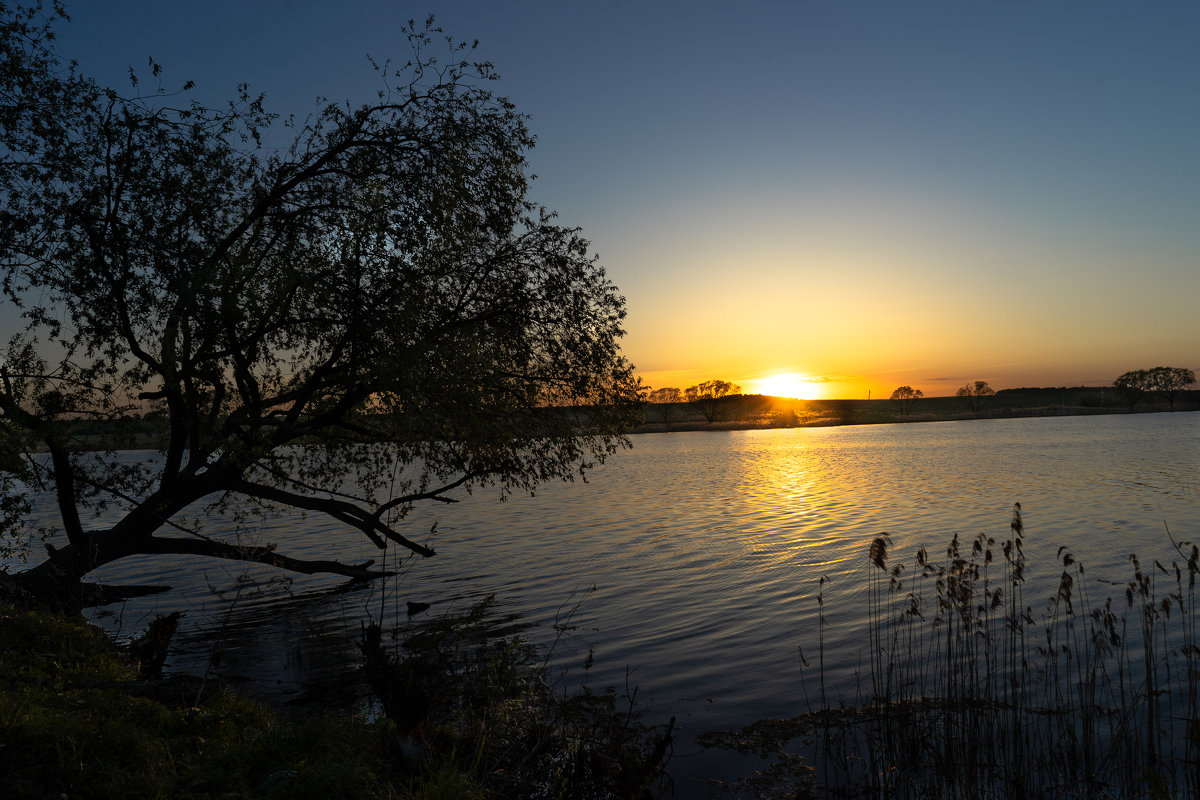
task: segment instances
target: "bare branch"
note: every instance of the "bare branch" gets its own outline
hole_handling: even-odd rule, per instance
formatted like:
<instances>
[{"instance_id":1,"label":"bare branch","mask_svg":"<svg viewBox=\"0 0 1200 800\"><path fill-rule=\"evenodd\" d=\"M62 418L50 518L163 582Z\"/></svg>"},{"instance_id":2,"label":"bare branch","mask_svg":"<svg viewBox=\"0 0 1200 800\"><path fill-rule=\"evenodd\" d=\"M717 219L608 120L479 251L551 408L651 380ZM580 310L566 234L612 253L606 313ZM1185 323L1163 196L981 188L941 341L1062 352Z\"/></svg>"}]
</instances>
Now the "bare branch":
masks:
<instances>
[{"instance_id":1,"label":"bare branch","mask_svg":"<svg viewBox=\"0 0 1200 800\"><path fill-rule=\"evenodd\" d=\"M377 519L381 518L384 513L403 504L424 500L434 500L447 503L458 502L453 498L449 498L442 496L447 492L452 490L478 477L478 473L467 472L456 480L439 488L422 492L397 497L379 506L375 513Z\"/></svg>"},{"instance_id":2,"label":"bare branch","mask_svg":"<svg viewBox=\"0 0 1200 800\"><path fill-rule=\"evenodd\" d=\"M272 547L248 547L234 545L210 539L187 539L167 537L150 537L142 551L148 554L184 554L205 556L254 563L259 563L305 574L331 574L366 580L394 575L394 571L370 569L376 561L369 560L359 564L350 564L329 560L309 560L293 558L276 552Z\"/></svg>"},{"instance_id":3,"label":"bare branch","mask_svg":"<svg viewBox=\"0 0 1200 800\"><path fill-rule=\"evenodd\" d=\"M304 509L322 512L361 531L380 549L386 548L385 538L403 546L420 555L430 557L436 554L434 550L413 542L380 521L380 514L369 512L354 504L330 498L313 497L294 493L275 487L257 484L244 480L231 482L230 488L239 493Z\"/></svg>"}]
</instances>

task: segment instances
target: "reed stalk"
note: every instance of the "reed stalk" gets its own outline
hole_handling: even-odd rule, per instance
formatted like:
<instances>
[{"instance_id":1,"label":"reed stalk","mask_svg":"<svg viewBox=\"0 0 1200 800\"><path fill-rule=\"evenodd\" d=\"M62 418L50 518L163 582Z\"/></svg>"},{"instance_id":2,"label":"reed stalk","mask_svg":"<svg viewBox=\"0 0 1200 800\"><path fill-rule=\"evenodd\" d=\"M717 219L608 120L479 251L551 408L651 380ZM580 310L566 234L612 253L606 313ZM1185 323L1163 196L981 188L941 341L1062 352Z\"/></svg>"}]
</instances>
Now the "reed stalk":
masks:
<instances>
[{"instance_id":1,"label":"reed stalk","mask_svg":"<svg viewBox=\"0 0 1200 800\"><path fill-rule=\"evenodd\" d=\"M869 545L866 588L868 655L859 684L870 691L855 702L830 701L825 676L820 675L821 707L793 720L795 731L813 730L806 759L817 768L817 783L827 796L928 797L1200 797L1200 648L1197 637L1196 581L1200 571L1200 551L1192 543L1171 541L1180 560L1145 568L1135 554L1129 560L1133 575L1122 596L1093 600L1084 566L1065 547L1058 550L1056 569L1062 569L1055 590L1037 610L1028 600L1023 514L1018 503L1013 510L1009 537L1001 542L980 534L968 545L955 535L938 563L923 548L916 553L916 569L891 561L892 540L883 533ZM821 591L819 671L825 668L825 597Z\"/></svg>"}]
</instances>

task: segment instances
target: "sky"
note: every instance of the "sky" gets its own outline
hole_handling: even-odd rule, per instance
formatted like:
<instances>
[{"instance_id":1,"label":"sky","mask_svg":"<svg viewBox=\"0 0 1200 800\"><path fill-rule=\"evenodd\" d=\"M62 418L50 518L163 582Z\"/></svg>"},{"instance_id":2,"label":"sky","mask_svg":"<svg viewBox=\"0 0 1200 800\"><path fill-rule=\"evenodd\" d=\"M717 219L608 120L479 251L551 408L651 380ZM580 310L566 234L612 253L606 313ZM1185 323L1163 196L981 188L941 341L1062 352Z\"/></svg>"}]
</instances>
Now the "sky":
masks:
<instances>
[{"instance_id":1,"label":"sky","mask_svg":"<svg viewBox=\"0 0 1200 800\"><path fill-rule=\"evenodd\" d=\"M99 81L123 88L130 66L143 71L150 56L162 65L164 86L194 80L199 100L223 103L242 81L266 95L269 109L301 118L318 107L316 98L368 102L380 84L366 59L405 61L410 53L400 27L432 13L448 35L473 41L503 77L495 88L528 114L539 144L530 154L532 199L558 212L561 223L580 226L628 303L624 352L650 387L684 387L715 378L737 382L748 392L836 398L883 397L905 384L937 397L978 379L994 387L1105 385L1127 370L1163 365L1200 369L1200 5L1193 2L951 2L840 0L777 2L538 1L228 0L67 0L73 21L59 32L59 49Z\"/></svg>"}]
</instances>

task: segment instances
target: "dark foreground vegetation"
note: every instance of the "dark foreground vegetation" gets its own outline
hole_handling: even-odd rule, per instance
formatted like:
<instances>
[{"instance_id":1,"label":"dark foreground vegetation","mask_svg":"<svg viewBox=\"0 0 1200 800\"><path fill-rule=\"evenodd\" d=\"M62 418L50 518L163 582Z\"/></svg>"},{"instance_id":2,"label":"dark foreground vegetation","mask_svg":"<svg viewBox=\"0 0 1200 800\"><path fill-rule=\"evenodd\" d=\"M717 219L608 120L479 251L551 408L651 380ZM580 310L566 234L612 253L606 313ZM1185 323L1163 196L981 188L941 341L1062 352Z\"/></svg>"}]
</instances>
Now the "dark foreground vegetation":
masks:
<instances>
[{"instance_id":1,"label":"dark foreground vegetation","mask_svg":"<svg viewBox=\"0 0 1200 800\"><path fill-rule=\"evenodd\" d=\"M640 724L632 699L613 690L593 691L585 684L569 694L553 679L545 656L517 638L487 636L488 610L486 603L459 617L442 619L399 645L373 627L364 632L363 676L376 694L358 710L288 715L227 689L193 678L154 679L144 660L145 647L117 648L104 633L77 618L0 605L0 797L9 798L431 798L633 798L657 796L665 786L663 768L671 752L670 726L658 731Z\"/></svg>"},{"instance_id":2,"label":"dark foreground vegetation","mask_svg":"<svg viewBox=\"0 0 1200 800\"><path fill-rule=\"evenodd\" d=\"M811 711L789 720L762 720L740 731L705 734L703 743L773 758L773 764L739 787L758 797L974 798L979 797L1200 798L1200 649L1198 645L1196 581L1200 573L1200 552L1193 543L1172 541L1180 556L1177 562L1145 564L1130 555L1131 578L1110 597L1094 597L1083 566L1061 547L1054 569L1062 571L1051 597L1029 596L1020 504L1014 508L1011 537L1001 543L983 534L969 542L954 537L941 560L919 549L914 566L890 561L888 536L880 536L870 545L866 597L869 624L857 697L827 697L823 672L825 624L823 592L820 635L800 652L801 663L814 680L805 680Z\"/></svg>"}]
</instances>

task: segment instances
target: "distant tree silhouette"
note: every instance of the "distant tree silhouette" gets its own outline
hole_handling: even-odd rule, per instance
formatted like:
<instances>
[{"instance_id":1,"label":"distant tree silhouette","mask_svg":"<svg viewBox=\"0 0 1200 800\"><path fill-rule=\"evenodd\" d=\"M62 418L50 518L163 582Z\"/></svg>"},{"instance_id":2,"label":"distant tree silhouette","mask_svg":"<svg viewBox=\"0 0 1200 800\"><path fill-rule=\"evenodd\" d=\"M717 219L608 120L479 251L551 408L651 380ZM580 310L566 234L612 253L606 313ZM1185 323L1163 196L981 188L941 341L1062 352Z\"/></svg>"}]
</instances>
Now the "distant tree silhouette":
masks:
<instances>
[{"instance_id":1,"label":"distant tree silhouette","mask_svg":"<svg viewBox=\"0 0 1200 800\"><path fill-rule=\"evenodd\" d=\"M701 413L710 424L724 418L724 406L723 399L731 395L739 395L742 390L740 386L723 380L715 379L690 387L685 390L686 399Z\"/></svg>"},{"instance_id":2,"label":"distant tree silhouette","mask_svg":"<svg viewBox=\"0 0 1200 800\"><path fill-rule=\"evenodd\" d=\"M678 417L679 411L678 407L683 401L683 394L678 387L667 387L651 390L648 396L649 404L648 413L658 416L667 428L672 420Z\"/></svg>"},{"instance_id":3,"label":"distant tree silhouette","mask_svg":"<svg viewBox=\"0 0 1200 800\"><path fill-rule=\"evenodd\" d=\"M957 390L956 394L959 404L973 413L979 413L984 406L987 398L995 394L995 392L986 381L977 380L972 384L967 384Z\"/></svg>"},{"instance_id":4,"label":"distant tree silhouette","mask_svg":"<svg viewBox=\"0 0 1200 800\"><path fill-rule=\"evenodd\" d=\"M910 414L914 406L917 399L923 397L923 392L918 389L913 389L911 386L905 385L899 387L891 394L890 399L900 413L906 416Z\"/></svg>"},{"instance_id":5,"label":"distant tree silhouette","mask_svg":"<svg viewBox=\"0 0 1200 800\"><path fill-rule=\"evenodd\" d=\"M1177 393L1188 386L1196 383L1195 373L1190 369L1159 366L1149 370L1149 382L1152 390L1166 399L1172 412L1173 410Z\"/></svg>"},{"instance_id":6,"label":"distant tree silhouette","mask_svg":"<svg viewBox=\"0 0 1200 800\"><path fill-rule=\"evenodd\" d=\"M1117 392L1125 401L1130 411L1134 410L1151 389L1149 370L1139 369L1124 373L1114 380L1113 385Z\"/></svg>"},{"instance_id":7,"label":"distant tree silhouette","mask_svg":"<svg viewBox=\"0 0 1200 800\"><path fill-rule=\"evenodd\" d=\"M1190 369L1159 366L1149 369L1132 370L1121 375L1112 383L1118 392L1125 400L1130 410L1135 410L1138 404L1149 395L1156 394L1164 398L1173 412L1177 393L1188 386L1196 383L1195 373Z\"/></svg>"}]
</instances>

